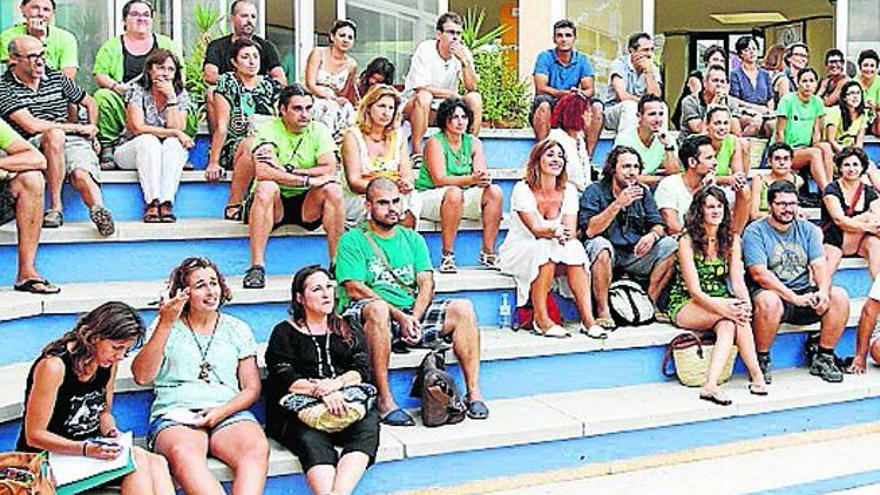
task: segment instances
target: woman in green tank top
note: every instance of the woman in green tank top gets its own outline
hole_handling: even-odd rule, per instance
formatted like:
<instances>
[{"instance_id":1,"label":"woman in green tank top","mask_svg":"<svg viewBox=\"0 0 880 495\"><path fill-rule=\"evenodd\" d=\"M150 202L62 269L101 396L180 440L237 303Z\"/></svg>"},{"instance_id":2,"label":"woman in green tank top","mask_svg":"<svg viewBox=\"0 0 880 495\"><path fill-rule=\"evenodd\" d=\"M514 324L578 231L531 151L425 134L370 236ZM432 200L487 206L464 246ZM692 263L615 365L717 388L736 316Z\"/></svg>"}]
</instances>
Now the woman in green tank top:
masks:
<instances>
[{"instance_id":1,"label":"woman in green tank top","mask_svg":"<svg viewBox=\"0 0 880 495\"><path fill-rule=\"evenodd\" d=\"M731 401L719 388L719 377L735 343L751 378L749 390L753 395L765 395L764 378L758 363L751 325L752 310L748 291L745 285L740 236L731 232L731 212L724 193L719 187L711 186L699 190L695 195L685 218L686 233L679 240L677 273L671 287L667 312L676 326L693 331L713 331L716 335L716 344L711 358L707 380L700 390L700 398L721 405L731 405Z\"/></svg>"},{"instance_id":2,"label":"woman in green tank top","mask_svg":"<svg viewBox=\"0 0 880 495\"><path fill-rule=\"evenodd\" d=\"M503 209L503 196L499 186L492 184L481 141L477 137L466 134L474 114L463 99L454 96L443 101L437 111L436 120L442 131L428 139L425 150L425 164L420 170L415 186L422 201L422 218L441 223L442 255L439 271L443 273L455 273L457 269L453 251L456 237L462 218L482 221L482 248L477 262L490 268L497 268L497 258L495 247Z\"/></svg>"}]
</instances>

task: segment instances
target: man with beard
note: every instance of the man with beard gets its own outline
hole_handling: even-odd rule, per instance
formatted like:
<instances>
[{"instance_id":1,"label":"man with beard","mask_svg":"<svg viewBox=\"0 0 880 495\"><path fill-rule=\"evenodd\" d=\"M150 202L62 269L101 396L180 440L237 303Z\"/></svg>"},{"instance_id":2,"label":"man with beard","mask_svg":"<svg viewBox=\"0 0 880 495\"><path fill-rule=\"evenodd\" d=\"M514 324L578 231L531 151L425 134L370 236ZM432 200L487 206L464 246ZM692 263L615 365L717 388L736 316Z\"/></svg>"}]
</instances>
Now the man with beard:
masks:
<instances>
[{"instance_id":1,"label":"man with beard","mask_svg":"<svg viewBox=\"0 0 880 495\"><path fill-rule=\"evenodd\" d=\"M533 101L530 121L534 129L536 141L540 141L547 137L550 129L551 115L556 103L564 96L572 92L579 92L589 99L594 98L594 69L587 55L577 51L574 47L576 36L576 26L571 20L563 19L553 25L553 35L555 47L540 53L536 61L533 73L535 86L535 97ZM598 100L591 103L591 121L585 133L588 153L591 157L602 129L603 113L603 106Z\"/></svg>"},{"instance_id":2,"label":"man with beard","mask_svg":"<svg viewBox=\"0 0 880 495\"><path fill-rule=\"evenodd\" d=\"M411 426L416 423L407 412L398 407L391 393L388 380L389 355L392 349L404 351L408 347L433 347L443 341L450 342L461 367L467 387L467 416L473 419L486 419L489 413L479 388L480 337L474 308L467 299L435 299L432 266L426 242L417 232L399 225L402 196L396 183L387 178L381 177L370 181L366 190L365 207L370 220L343 235L340 241L335 270L336 279L342 286L340 305L345 319L351 327L364 332L370 350L374 379L379 394L377 407L383 423L394 426Z\"/></svg>"},{"instance_id":3,"label":"man with beard","mask_svg":"<svg viewBox=\"0 0 880 495\"><path fill-rule=\"evenodd\" d=\"M647 295L656 304L662 290L668 282L673 272L677 243L675 239L666 236L663 222L650 189L638 181L642 168L642 159L634 149L626 146L615 146L609 154L604 167L601 181L591 184L584 192L581 198L578 219L578 230L590 260L593 295L596 305L597 323L607 328L615 327L609 310L608 293L613 271L628 274L636 278L649 281Z\"/></svg>"},{"instance_id":4,"label":"man with beard","mask_svg":"<svg viewBox=\"0 0 880 495\"><path fill-rule=\"evenodd\" d=\"M685 170L680 174L675 174L661 180L655 192L655 197L661 217L666 225L666 232L670 235L680 235L684 228L684 217L690 207L694 194L702 187L715 183L716 155L710 139L704 135L694 135L684 140L679 151L679 156Z\"/></svg>"},{"instance_id":5,"label":"man with beard","mask_svg":"<svg viewBox=\"0 0 880 495\"><path fill-rule=\"evenodd\" d=\"M203 70L203 76L205 81L209 86L206 92L206 107L209 125L212 131L216 126L214 100L214 88L221 74L235 71L232 61L234 53L232 44L239 39L248 39L253 41L258 47L260 54L260 68L258 74L267 75L278 81L283 86L287 85L286 75L280 63L280 58L277 48L273 43L254 34L257 20L257 9L254 0L236 0L232 2L230 13L230 19L232 26L232 33L214 40L210 42L206 49Z\"/></svg>"},{"instance_id":6,"label":"man with beard","mask_svg":"<svg viewBox=\"0 0 880 495\"><path fill-rule=\"evenodd\" d=\"M844 330L849 314L849 299L845 290L832 285L832 274L828 271L822 246L822 236L818 228L806 220L797 218L798 197L795 185L787 181L776 181L769 187L767 197L771 215L751 224L745 231L743 238L743 252L754 304L754 333L759 362L767 383L771 382L771 368L770 349L781 323L808 325L821 321L818 349L810 364L810 373L830 382L842 382L843 374L836 364L833 351Z\"/></svg>"},{"instance_id":7,"label":"man with beard","mask_svg":"<svg viewBox=\"0 0 880 495\"><path fill-rule=\"evenodd\" d=\"M338 241L344 226L343 196L338 174L334 143L328 127L311 119L312 97L301 84L294 83L281 90L279 97L279 117L272 117L256 128L248 158L255 162L255 183L247 205L250 243L250 264L243 281L244 288L262 289L265 285L265 250L271 230L285 224L294 224L311 231L323 226L327 238L330 261L334 259Z\"/></svg>"}]
</instances>

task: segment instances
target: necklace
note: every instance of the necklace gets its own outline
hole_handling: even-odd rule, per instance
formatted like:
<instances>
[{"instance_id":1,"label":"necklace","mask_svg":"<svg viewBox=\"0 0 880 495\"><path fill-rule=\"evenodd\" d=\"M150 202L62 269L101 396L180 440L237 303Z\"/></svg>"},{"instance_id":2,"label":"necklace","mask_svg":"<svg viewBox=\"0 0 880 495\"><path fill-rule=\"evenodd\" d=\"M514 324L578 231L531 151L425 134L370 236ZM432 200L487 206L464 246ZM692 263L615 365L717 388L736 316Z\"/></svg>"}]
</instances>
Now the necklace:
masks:
<instances>
[{"instance_id":1,"label":"necklace","mask_svg":"<svg viewBox=\"0 0 880 495\"><path fill-rule=\"evenodd\" d=\"M213 342L220 319L220 315L218 314L211 332L209 340L204 349L202 347L190 322L188 317L184 317L184 321L189 329L191 330L191 334L201 356L201 362L199 365L200 371L196 379L206 382L204 383L210 383L210 374L213 370L212 366L207 360L207 356Z\"/></svg>"},{"instance_id":2,"label":"necklace","mask_svg":"<svg viewBox=\"0 0 880 495\"><path fill-rule=\"evenodd\" d=\"M308 323L304 321L304 324L312 341L315 348L318 361L317 366L317 373L319 378L325 378L324 370L325 365L320 346ZM335 370L332 363L332 358L330 354L330 334L329 332L325 334L326 339L324 355L326 355L327 361L326 365L330 372L330 378L335 378L336 376Z\"/></svg>"}]
</instances>

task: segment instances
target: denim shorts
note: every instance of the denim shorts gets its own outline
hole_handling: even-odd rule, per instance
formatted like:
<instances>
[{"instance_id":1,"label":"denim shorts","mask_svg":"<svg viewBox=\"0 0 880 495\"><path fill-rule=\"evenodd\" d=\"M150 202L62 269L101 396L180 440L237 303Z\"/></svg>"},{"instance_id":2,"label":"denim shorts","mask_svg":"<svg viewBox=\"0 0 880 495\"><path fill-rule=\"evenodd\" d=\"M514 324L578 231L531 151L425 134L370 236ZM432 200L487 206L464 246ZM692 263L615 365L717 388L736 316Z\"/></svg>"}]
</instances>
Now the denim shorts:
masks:
<instances>
[{"instance_id":1,"label":"denim shorts","mask_svg":"<svg viewBox=\"0 0 880 495\"><path fill-rule=\"evenodd\" d=\"M193 429L206 430L181 423L159 416L150 423L147 434L147 446L149 450L153 451L155 447L155 441L161 431L172 426L185 426ZM259 425L259 423L255 416L248 410L243 410L229 416L206 432L210 436L225 427L243 421L251 421Z\"/></svg>"}]
</instances>

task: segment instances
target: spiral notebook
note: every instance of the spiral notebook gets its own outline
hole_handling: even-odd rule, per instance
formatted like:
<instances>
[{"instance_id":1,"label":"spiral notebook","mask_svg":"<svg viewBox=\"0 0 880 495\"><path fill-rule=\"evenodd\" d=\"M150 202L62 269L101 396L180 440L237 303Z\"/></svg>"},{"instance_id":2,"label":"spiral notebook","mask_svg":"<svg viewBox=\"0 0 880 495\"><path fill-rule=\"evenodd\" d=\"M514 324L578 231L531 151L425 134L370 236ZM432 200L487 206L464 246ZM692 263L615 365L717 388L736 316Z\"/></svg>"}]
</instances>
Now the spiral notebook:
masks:
<instances>
[{"instance_id":1,"label":"spiral notebook","mask_svg":"<svg viewBox=\"0 0 880 495\"><path fill-rule=\"evenodd\" d=\"M132 432L126 432L118 437L102 439L106 441L118 443L122 448L121 454L115 460L103 460L88 458L78 455L72 455L49 453L49 463L56 481L57 495L74 495L104 484L133 472L136 468L132 451L133 441Z\"/></svg>"}]
</instances>

